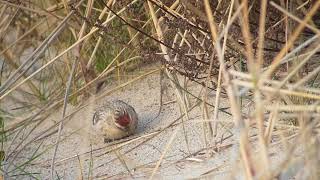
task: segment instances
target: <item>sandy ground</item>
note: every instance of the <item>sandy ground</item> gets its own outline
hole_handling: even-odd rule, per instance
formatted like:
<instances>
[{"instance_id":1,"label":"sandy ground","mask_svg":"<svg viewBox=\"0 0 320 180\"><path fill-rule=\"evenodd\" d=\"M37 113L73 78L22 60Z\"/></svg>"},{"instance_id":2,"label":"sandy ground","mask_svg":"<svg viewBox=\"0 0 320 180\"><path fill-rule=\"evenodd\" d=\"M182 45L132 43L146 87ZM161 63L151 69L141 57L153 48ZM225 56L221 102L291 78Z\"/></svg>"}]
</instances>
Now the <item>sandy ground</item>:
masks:
<instances>
[{"instance_id":1,"label":"sandy ground","mask_svg":"<svg viewBox=\"0 0 320 180\"><path fill-rule=\"evenodd\" d=\"M215 147L205 151L205 144L203 138L202 110L199 105L189 112L189 121L185 122L185 129L181 124L181 119L176 123L162 132L158 132L177 120L181 114L173 89L170 85L169 80L165 80L166 90L163 95L164 103L161 113L157 116L160 106L160 92L159 73L154 73L115 92L96 101L90 99L85 102L90 104L76 112L64 126L62 133L62 141L59 145L55 167L56 179L78 179L82 178L103 179L148 179L154 170L157 162L161 159L161 164L155 173L154 179L186 179L202 177L206 177L218 179L229 176L233 169L239 165L237 147L233 146L234 137L230 136L232 129L231 117L223 112L219 113L219 118L224 121L223 126L219 125L219 132L215 142L210 142L207 147ZM110 143L104 143L102 138L95 136L91 129L91 124L94 108L99 106L105 102L114 99L121 99L134 107L139 116L138 131L136 135ZM29 172L40 173L33 176L42 179L50 179L50 165L53 152L53 145L57 137L57 133L43 139L31 143L25 148L13 164L17 166L21 163L31 158L34 152L43 154L31 162L25 170ZM35 137L45 129L61 119L61 109L54 113L32 133L30 138ZM191 82L188 88L197 96L203 87ZM100 93L101 94L108 91L117 85L108 84ZM68 105L67 114L79 108ZM210 103L214 104L214 94L209 94ZM239 179L243 179L243 174L239 171L234 173L238 174ZM29 176L17 176L17 179L29 179ZM228 107L227 103L222 103L222 107ZM191 105L196 101L190 98ZM208 112L213 112L211 107ZM226 140L221 140L228 137Z\"/></svg>"}]
</instances>

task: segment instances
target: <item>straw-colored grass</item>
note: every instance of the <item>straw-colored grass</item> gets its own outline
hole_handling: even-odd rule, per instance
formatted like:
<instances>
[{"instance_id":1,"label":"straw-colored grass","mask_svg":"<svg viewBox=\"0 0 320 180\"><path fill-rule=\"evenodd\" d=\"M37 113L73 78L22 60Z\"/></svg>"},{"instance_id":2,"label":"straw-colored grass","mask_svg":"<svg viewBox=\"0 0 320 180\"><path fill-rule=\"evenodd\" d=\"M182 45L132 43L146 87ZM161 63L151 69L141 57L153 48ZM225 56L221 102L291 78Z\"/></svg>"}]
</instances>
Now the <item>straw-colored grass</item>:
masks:
<instances>
[{"instance_id":1,"label":"straw-colored grass","mask_svg":"<svg viewBox=\"0 0 320 180\"><path fill-rule=\"evenodd\" d=\"M275 1L233 0L229 1L147 0L120 1L106 0L55 1L51 0L12 1L0 0L0 178L16 178L27 177L37 179L43 176L27 170L39 156L49 156L51 160L49 170L51 179L60 179L55 165L78 158L78 174L80 179L97 179L94 166L96 154L101 149L105 155L114 152L116 157L108 162L120 161L127 178L135 178L136 172L151 165L144 178L156 179L166 161L178 132L182 132L187 151L184 160L202 163L213 158L211 154L219 154L221 149L228 149L232 155L227 165L223 164L205 171L198 178L214 178L219 168L223 168L231 180L241 175L248 179L285 179L289 178L318 179L320 175L319 133L320 92L319 88L320 18L320 1ZM92 96L95 102L156 73L161 74L159 86L160 96L160 110L155 119L159 117L164 106L163 97L166 86L162 81L168 80L176 98L166 104L175 103L179 108L179 118L173 120L161 129L124 140L120 140L96 149L91 149L81 154L60 159L57 158L60 146L67 137L62 136L65 125L74 114L91 103L86 101ZM165 131L172 129L173 132L163 148L159 150L158 160L135 167L128 165L126 154L155 139ZM193 143L190 136L188 123L201 124L201 142L205 145L196 152L192 151ZM40 128L49 115L62 109L61 117L45 130ZM49 137L54 139L54 143L43 148L42 143L31 151L27 150L34 142L47 142ZM276 147L281 158L279 163L275 165L271 152ZM191 113L195 108L199 108L198 120L192 120ZM108 82L116 82L112 89L104 88ZM143 71L144 67L162 64L151 70ZM231 119L223 119L222 112L231 114ZM196 155L200 152L205 152L205 161ZM73 112L67 111L69 105L77 106ZM22 162L18 160L27 153L28 160ZM85 167L83 159L89 160L91 166ZM191 86L195 84L199 85L195 93ZM121 148L136 145L125 152ZM121 174L100 176L114 178ZM297 157L291 155L297 152L301 154ZM228 104L229 108L222 108L223 104ZM16 109L10 108L13 103Z\"/></svg>"}]
</instances>

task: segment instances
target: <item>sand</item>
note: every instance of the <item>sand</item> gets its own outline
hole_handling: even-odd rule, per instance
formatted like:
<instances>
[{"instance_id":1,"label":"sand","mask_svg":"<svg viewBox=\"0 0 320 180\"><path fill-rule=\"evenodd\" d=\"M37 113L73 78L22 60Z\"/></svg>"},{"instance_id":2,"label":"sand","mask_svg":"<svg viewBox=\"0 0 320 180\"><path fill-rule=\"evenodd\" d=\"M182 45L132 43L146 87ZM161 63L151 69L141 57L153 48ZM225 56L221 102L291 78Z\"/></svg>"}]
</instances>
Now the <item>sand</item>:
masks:
<instances>
[{"instance_id":1,"label":"sand","mask_svg":"<svg viewBox=\"0 0 320 180\"><path fill-rule=\"evenodd\" d=\"M165 91L163 95L164 104L158 117L160 105L160 93L159 72L146 76L146 77L95 101L93 97L76 107L69 104L67 110L67 115L85 104L90 104L75 113L64 126L61 137L63 139L58 148L55 167L55 179L81 179L79 178L90 179L148 179L154 170L157 162L161 159L160 167L155 171L154 179L186 179L204 177L219 179L229 177L231 173L236 173L240 179L244 178L238 161L239 157L238 149L234 142L231 116L220 111L219 119L224 121L223 128L219 125L218 136L207 145L210 149L206 150L203 135L202 110L201 106L196 107L189 112L189 119L185 124L185 128L181 125L182 119L178 119L181 114L174 92L168 79L164 80ZM133 136L110 143L104 143L102 138L95 136L91 129L91 123L94 110L105 102L115 99L123 100L134 107L139 116L139 123L137 133ZM14 162L16 166L33 156L34 151L38 149L37 153L43 153L26 167L25 171L36 173L34 176L40 179L50 179L50 167L54 143L57 137L57 133L33 142L26 146ZM52 114L39 126L32 133L28 139L37 136L47 128L62 118L61 109ZM190 82L188 87L193 94L198 95L202 88L199 84ZM112 84L107 84L104 88L96 97L117 86L116 81ZM214 104L214 92L209 92L210 103ZM228 107L227 101L222 99L222 107ZM17 176L17 179L29 179L29 176ZM178 122L169 128L165 128L174 121ZM190 104L194 105L195 99L190 97ZM45 133L57 130L56 126ZM212 117L212 108L208 108ZM241 171L232 172L236 168ZM224 137L229 137L222 141ZM19 140L13 144L18 144Z\"/></svg>"}]
</instances>

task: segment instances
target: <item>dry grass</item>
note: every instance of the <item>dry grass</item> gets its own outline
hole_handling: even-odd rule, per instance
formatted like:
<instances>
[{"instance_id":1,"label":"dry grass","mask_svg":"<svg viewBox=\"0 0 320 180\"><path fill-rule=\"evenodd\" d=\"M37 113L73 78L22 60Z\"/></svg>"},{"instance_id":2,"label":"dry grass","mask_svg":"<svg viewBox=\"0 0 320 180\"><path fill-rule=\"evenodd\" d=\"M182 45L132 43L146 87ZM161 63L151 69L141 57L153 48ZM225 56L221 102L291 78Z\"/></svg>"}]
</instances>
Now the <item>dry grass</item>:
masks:
<instances>
[{"instance_id":1,"label":"dry grass","mask_svg":"<svg viewBox=\"0 0 320 180\"><path fill-rule=\"evenodd\" d=\"M190 143L187 123L192 121L189 114L192 109L198 106L201 110L202 138L205 148L198 150L205 152L207 160L212 157L211 151L219 152L217 142L225 140L222 134L226 129L233 134L226 139L233 139L225 148L231 148L234 156L229 164L235 164L229 169L225 169L231 179L239 175L238 170L244 174L246 179L272 179L277 178L318 179L320 175L319 136L319 104L320 96L318 75L320 70L318 61L320 50L320 1L281 1L277 3L265 0L260 1L236 0L211 2L207 0L201 1L174 0L122 1L108 0L54 1L50 0L14 1L0 0L0 46L1 80L0 93L1 109L0 114L1 144L0 149L1 175L8 178L27 177L38 179L38 175L24 170L39 156L51 156L51 179L60 179L55 170L55 165L69 159L56 161L56 156L62 139L61 134L68 117L89 104L85 100L102 89L105 83L111 81L117 82L117 87L101 94L96 99L109 95L124 87L152 74L160 71L163 76L170 80L180 112L180 117L164 128L146 135L109 144L106 153L115 152L130 178L136 176L126 161L126 155L118 150L134 142L139 142L133 149L138 147L170 128L175 129L156 162L146 178L154 179L166 156L178 131L183 131L185 142L188 148L186 159L198 161L197 154L189 149ZM55 143L42 152L38 151L41 145L29 155L28 161L18 165L14 164L22 152L35 141L44 140L49 137L56 137ZM51 113L62 108L61 120L35 137L31 136ZM271 149L280 144L283 158L277 168L272 162ZM230 109L227 113L232 114L232 122L221 118L223 96L227 98ZM91 165L89 169L84 168L79 157L79 178L84 179L84 171L89 171L87 179L93 179L94 170ZM150 64L161 61L161 67L145 72L140 69L146 64ZM189 88L191 83L201 84L202 88L196 96ZM97 148L80 155L90 157L90 165L94 160ZM216 167L212 169L197 178L213 178ZM70 104L79 105L78 109L72 112L65 111ZM19 108L14 110L6 108L11 102ZM295 158L292 153L301 150L301 155ZM54 147L54 154L46 153ZM208 96L214 91L215 97ZM135 74L127 79L128 74Z\"/></svg>"}]
</instances>

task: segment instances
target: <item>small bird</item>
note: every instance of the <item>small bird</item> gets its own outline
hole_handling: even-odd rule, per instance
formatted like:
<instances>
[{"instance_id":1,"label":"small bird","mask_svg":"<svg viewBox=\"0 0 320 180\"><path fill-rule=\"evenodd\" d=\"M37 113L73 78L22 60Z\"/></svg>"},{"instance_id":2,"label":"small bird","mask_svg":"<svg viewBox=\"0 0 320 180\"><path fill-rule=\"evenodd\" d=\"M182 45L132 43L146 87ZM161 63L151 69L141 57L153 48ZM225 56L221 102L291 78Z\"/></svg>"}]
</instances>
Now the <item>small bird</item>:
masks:
<instances>
[{"instance_id":1,"label":"small bird","mask_svg":"<svg viewBox=\"0 0 320 180\"><path fill-rule=\"evenodd\" d=\"M93 128L96 133L104 137L105 142L108 142L126 137L130 135L134 134L137 127L138 121L138 116L133 107L124 102L120 100L116 100L111 102L108 102L104 105L96 110L93 117Z\"/></svg>"}]
</instances>

